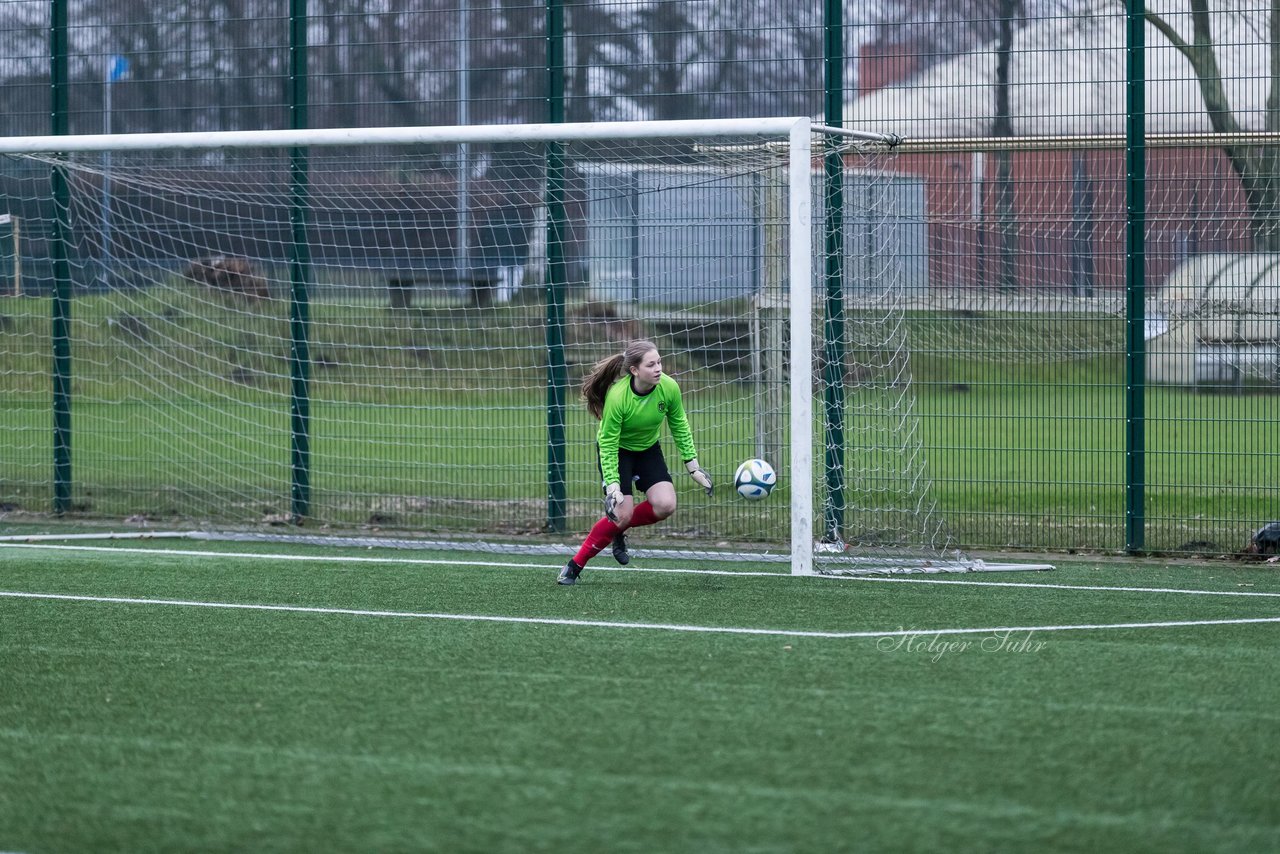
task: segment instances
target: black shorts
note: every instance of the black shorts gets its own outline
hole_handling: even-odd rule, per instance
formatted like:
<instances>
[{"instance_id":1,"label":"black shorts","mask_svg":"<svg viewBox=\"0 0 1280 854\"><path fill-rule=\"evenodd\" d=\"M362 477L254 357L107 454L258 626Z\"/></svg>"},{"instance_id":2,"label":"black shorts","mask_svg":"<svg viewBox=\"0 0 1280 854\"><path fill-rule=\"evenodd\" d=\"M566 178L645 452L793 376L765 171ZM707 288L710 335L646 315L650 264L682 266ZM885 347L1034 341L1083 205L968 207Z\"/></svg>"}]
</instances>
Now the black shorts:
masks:
<instances>
[{"instance_id":1,"label":"black shorts","mask_svg":"<svg viewBox=\"0 0 1280 854\"><path fill-rule=\"evenodd\" d=\"M633 482L641 492L647 492L655 483L672 482L659 442L642 451L635 451L619 448L618 455L619 483L624 495L631 495ZM599 464L599 448L597 447L598 466L603 478L603 471Z\"/></svg>"}]
</instances>

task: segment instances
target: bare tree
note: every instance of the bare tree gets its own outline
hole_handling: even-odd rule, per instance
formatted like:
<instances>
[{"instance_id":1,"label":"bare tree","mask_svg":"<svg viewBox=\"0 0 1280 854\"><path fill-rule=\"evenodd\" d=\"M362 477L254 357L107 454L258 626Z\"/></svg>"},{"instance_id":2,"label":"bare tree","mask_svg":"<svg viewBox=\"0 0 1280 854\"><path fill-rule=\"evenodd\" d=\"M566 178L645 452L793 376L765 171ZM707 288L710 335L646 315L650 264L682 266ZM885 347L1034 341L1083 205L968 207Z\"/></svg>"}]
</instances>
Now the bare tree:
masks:
<instances>
[{"instance_id":1,"label":"bare tree","mask_svg":"<svg viewBox=\"0 0 1280 854\"><path fill-rule=\"evenodd\" d=\"M985 46L991 46L995 64L993 79L994 113L989 133L993 137L1009 137L1013 135L1010 70L1015 32L1028 24L1027 0L942 0L932 3L918 3L911 0L890 0L882 6L877 27L890 38L907 43L926 67ZM1014 207L1013 156L1009 149L996 147L992 154L994 162L994 213L999 244L997 282L1001 290L1016 290L1017 225ZM985 240L985 229L979 229L979 241ZM979 263L983 263L986 254L980 250Z\"/></svg>"},{"instance_id":2,"label":"bare tree","mask_svg":"<svg viewBox=\"0 0 1280 854\"><path fill-rule=\"evenodd\" d=\"M285 101L280 81L287 72L287 59L279 49L280 38L287 38L287 24L266 0L193 0L180 6L150 3L143 0L85 0L72 6L70 57L72 80L86 82L73 92L73 132L97 132L103 127L102 114L92 108L97 96L105 96L103 82L112 56L124 56L129 62L128 74L115 89L112 128L115 132L257 128L279 126Z\"/></svg>"},{"instance_id":3,"label":"bare tree","mask_svg":"<svg viewBox=\"0 0 1280 854\"><path fill-rule=\"evenodd\" d=\"M470 14L469 4L460 4L453 0L421 0L407 9L406 4L360 0L312 0L309 9L310 28L309 69L313 125L322 126L418 125L457 123L456 101L463 72L460 51L475 49L472 44L462 44L463 15Z\"/></svg>"},{"instance_id":4,"label":"bare tree","mask_svg":"<svg viewBox=\"0 0 1280 854\"><path fill-rule=\"evenodd\" d=\"M49 3L38 0L12 0L0 4L0 30L4 35L4 52L0 59L0 75L5 79L34 76L44 73L48 66L48 29L50 25Z\"/></svg>"},{"instance_id":5,"label":"bare tree","mask_svg":"<svg viewBox=\"0 0 1280 854\"><path fill-rule=\"evenodd\" d=\"M1025 24L1026 10L1023 0L991 0L997 29L995 90L996 104L993 133L997 137L1011 137L1013 133L1012 117L1010 105L1010 69L1014 30L1016 26ZM995 184L995 210L998 232L1001 239L998 280L1001 290L1012 291L1017 289L1016 257L1017 253L1017 225L1014 207L1013 156L1009 148L998 148L994 156L996 169Z\"/></svg>"},{"instance_id":6,"label":"bare tree","mask_svg":"<svg viewBox=\"0 0 1280 854\"><path fill-rule=\"evenodd\" d=\"M1215 47L1213 19L1208 0L1188 0L1193 35L1189 41L1169 22L1168 17L1152 11L1146 11L1146 19L1187 59L1194 71L1213 132L1223 134L1238 133L1243 129L1235 116L1223 84L1223 74ZM1280 146L1270 145L1258 146L1227 144L1221 147L1242 184L1251 213L1254 245L1257 251L1280 252ZM1269 48L1268 91L1264 113L1264 130L1280 131L1280 0L1269 0L1266 16L1265 42ZM1223 3L1221 10L1225 12L1230 3Z\"/></svg>"},{"instance_id":7,"label":"bare tree","mask_svg":"<svg viewBox=\"0 0 1280 854\"><path fill-rule=\"evenodd\" d=\"M0 29L5 47L0 55L0 110L5 116L6 133L12 135L37 135L49 132L48 93L48 55L50 7L48 2L37 0L14 0L0 4Z\"/></svg>"},{"instance_id":8,"label":"bare tree","mask_svg":"<svg viewBox=\"0 0 1280 854\"><path fill-rule=\"evenodd\" d=\"M657 0L638 5L628 24L633 33L637 61L617 78L620 93L642 104L651 119L677 119L778 114L815 114L820 113L822 44L821 3L782 3L752 0L735 3L691 3L678 0Z\"/></svg>"}]
</instances>

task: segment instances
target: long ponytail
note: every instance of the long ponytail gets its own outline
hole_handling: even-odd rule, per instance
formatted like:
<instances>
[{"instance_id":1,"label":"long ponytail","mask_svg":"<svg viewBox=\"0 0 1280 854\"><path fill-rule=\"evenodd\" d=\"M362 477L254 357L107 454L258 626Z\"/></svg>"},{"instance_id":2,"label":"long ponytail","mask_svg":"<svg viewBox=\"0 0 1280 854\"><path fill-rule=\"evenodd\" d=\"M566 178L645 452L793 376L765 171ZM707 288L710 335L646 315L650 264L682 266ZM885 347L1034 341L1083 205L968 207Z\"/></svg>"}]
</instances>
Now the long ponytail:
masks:
<instances>
[{"instance_id":1,"label":"long ponytail","mask_svg":"<svg viewBox=\"0 0 1280 854\"><path fill-rule=\"evenodd\" d=\"M612 355L597 362L582 381L581 393L589 411L596 419L601 419L606 395L609 389L624 372L629 372L630 368L639 365L646 353L658 350L652 341L641 339L630 342L623 352Z\"/></svg>"}]
</instances>

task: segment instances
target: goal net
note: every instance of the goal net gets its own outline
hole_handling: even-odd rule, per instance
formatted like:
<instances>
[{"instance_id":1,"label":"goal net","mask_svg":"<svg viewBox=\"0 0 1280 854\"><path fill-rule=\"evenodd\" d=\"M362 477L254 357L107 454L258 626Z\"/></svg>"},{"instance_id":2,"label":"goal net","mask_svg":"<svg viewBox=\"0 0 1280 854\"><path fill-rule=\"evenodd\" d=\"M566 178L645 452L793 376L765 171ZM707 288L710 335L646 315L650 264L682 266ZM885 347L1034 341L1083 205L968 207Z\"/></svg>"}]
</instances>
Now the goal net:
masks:
<instances>
[{"instance_id":1,"label":"goal net","mask_svg":"<svg viewBox=\"0 0 1280 854\"><path fill-rule=\"evenodd\" d=\"M631 537L637 555L754 556L790 560L794 572L983 569L961 553L932 497L926 438L915 417L902 305L920 283L908 201L919 185L892 170L891 139L826 131L799 119L3 139L5 192L25 228L24 296L4 302L5 427L0 436L0 499L19 512L254 535L378 536L381 541L566 552L602 514L593 421L578 395L579 382L592 365L638 338L653 339L682 388L701 462L718 484L710 499L691 482L663 431L681 507L674 517ZM758 456L772 463L781 483L767 500L745 501L730 482L738 463ZM67 416L49 436L48 366L55 356L54 410Z\"/></svg>"}]
</instances>

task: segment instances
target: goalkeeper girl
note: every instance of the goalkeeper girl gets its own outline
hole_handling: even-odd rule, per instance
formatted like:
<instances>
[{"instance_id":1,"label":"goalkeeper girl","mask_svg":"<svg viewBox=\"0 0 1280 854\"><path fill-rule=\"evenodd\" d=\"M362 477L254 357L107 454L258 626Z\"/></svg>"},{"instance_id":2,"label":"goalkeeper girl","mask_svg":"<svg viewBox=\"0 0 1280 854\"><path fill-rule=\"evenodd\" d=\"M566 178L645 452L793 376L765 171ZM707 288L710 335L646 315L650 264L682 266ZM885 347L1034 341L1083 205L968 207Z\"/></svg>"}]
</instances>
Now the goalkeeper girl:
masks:
<instances>
[{"instance_id":1,"label":"goalkeeper girl","mask_svg":"<svg viewBox=\"0 0 1280 854\"><path fill-rule=\"evenodd\" d=\"M582 394L592 415L600 420L597 436L598 461L605 493L604 502L605 515L593 527L575 556L568 561L558 578L558 584L575 584L587 562L612 542L613 555L620 564L629 563L625 533L628 528L653 524L670 516L676 510L676 492L658 441L662 425L666 420L689 475L711 496L713 489L711 478L700 466L677 382L663 372L661 358L655 344L647 340L632 341L623 352L598 362L582 382ZM635 505L632 490L633 482L645 496L645 501Z\"/></svg>"}]
</instances>

